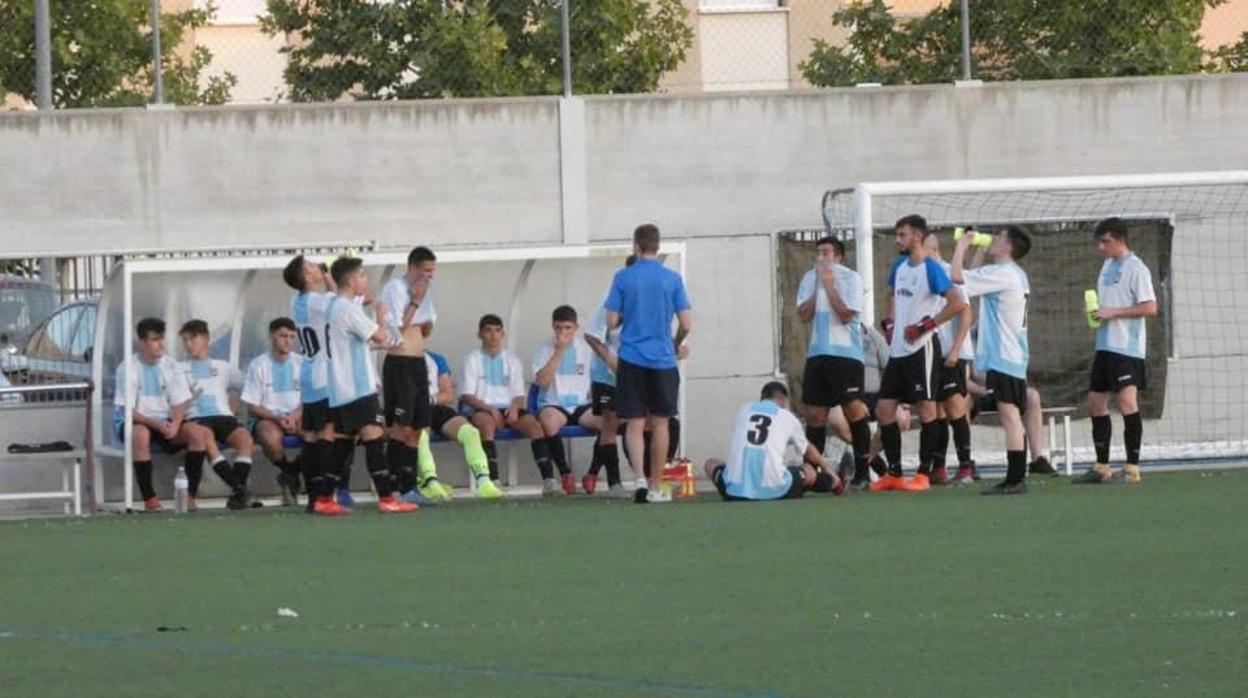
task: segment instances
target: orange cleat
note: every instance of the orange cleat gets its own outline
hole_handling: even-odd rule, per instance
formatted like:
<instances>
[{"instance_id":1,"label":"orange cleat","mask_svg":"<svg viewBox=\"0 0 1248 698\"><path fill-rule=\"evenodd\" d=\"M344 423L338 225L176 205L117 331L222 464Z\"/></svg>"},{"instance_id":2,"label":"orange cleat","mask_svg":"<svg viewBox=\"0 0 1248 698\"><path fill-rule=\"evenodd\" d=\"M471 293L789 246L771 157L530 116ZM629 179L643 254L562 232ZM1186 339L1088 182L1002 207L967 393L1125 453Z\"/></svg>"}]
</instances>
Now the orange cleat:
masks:
<instances>
[{"instance_id":1,"label":"orange cleat","mask_svg":"<svg viewBox=\"0 0 1248 698\"><path fill-rule=\"evenodd\" d=\"M419 505L413 503L405 502L392 494L378 499L378 511L383 514L392 513L411 513L419 510Z\"/></svg>"},{"instance_id":2,"label":"orange cleat","mask_svg":"<svg viewBox=\"0 0 1248 698\"><path fill-rule=\"evenodd\" d=\"M330 496L324 496L316 499L312 510L314 514L321 516L342 516L351 513L351 510L343 507Z\"/></svg>"},{"instance_id":3,"label":"orange cleat","mask_svg":"<svg viewBox=\"0 0 1248 698\"><path fill-rule=\"evenodd\" d=\"M930 480L928 475L921 473L917 473L913 477L905 481L902 490L909 492L917 492L929 490L931 486Z\"/></svg>"},{"instance_id":4,"label":"orange cleat","mask_svg":"<svg viewBox=\"0 0 1248 698\"><path fill-rule=\"evenodd\" d=\"M564 492L567 496L573 496L576 492L576 485L574 476L570 473L568 473L561 476L561 485Z\"/></svg>"},{"instance_id":5,"label":"orange cleat","mask_svg":"<svg viewBox=\"0 0 1248 698\"><path fill-rule=\"evenodd\" d=\"M144 500L143 505L143 511L146 513L159 513L163 511L163 507L159 499L155 496Z\"/></svg>"},{"instance_id":6,"label":"orange cleat","mask_svg":"<svg viewBox=\"0 0 1248 698\"><path fill-rule=\"evenodd\" d=\"M596 475L587 474L582 479L582 487L587 495L593 495L596 489L597 477Z\"/></svg>"},{"instance_id":7,"label":"orange cleat","mask_svg":"<svg viewBox=\"0 0 1248 698\"><path fill-rule=\"evenodd\" d=\"M906 487L905 478L890 474L886 474L870 485L870 492L897 491L904 491Z\"/></svg>"}]
</instances>

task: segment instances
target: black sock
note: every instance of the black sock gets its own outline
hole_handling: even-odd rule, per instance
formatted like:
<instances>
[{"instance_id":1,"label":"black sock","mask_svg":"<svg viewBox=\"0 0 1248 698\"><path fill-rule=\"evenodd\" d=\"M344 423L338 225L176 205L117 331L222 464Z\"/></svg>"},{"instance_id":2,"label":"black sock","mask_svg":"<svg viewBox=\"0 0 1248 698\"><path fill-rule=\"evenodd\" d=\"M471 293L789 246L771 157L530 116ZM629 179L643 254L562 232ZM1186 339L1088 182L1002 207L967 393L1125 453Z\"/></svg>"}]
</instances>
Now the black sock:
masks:
<instances>
[{"instance_id":1,"label":"black sock","mask_svg":"<svg viewBox=\"0 0 1248 698\"><path fill-rule=\"evenodd\" d=\"M1007 452L1007 466L1006 484L1016 484L1024 481L1026 474L1026 450L1011 450Z\"/></svg>"},{"instance_id":2,"label":"black sock","mask_svg":"<svg viewBox=\"0 0 1248 698\"><path fill-rule=\"evenodd\" d=\"M233 473L237 489L245 489L253 463L247 459L239 459L234 462Z\"/></svg>"},{"instance_id":3,"label":"black sock","mask_svg":"<svg viewBox=\"0 0 1248 698\"><path fill-rule=\"evenodd\" d=\"M386 454L388 467L393 477L393 485L401 492L409 492L417 486L417 476L414 461L415 454L412 448L400 440L390 439L387 444L387 450Z\"/></svg>"},{"instance_id":4,"label":"black sock","mask_svg":"<svg viewBox=\"0 0 1248 698\"><path fill-rule=\"evenodd\" d=\"M393 486L387 462L384 439L378 438L363 443L365 454L367 470L372 478L378 497L383 498L393 493Z\"/></svg>"},{"instance_id":5,"label":"black sock","mask_svg":"<svg viewBox=\"0 0 1248 698\"><path fill-rule=\"evenodd\" d=\"M826 426L817 426L807 425L805 428L805 436L810 445L822 455L826 447L827 434L827 430Z\"/></svg>"},{"instance_id":6,"label":"black sock","mask_svg":"<svg viewBox=\"0 0 1248 698\"><path fill-rule=\"evenodd\" d=\"M1096 456L1096 463L1101 464L1108 464L1110 456L1110 445L1112 437L1112 424L1111 419L1108 415L1091 417L1092 425L1092 433Z\"/></svg>"},{"instance_id":7,"label":"black sock","mask_svg":"<svg viewBox=\"0 0 1248 698\"><path fill-rule=\"evenodd\" d=\"M619 450L616 444L604 445L603 462L606 472L609 486L621 484L621 476L619 454Z\"/></svg>"},{"instance_id":8,"label":"black sock","mask_svg":"<svg viewBox=\"0 0 1248 698\"><path fill-rule=\"evenodd\" d=\"M944 468L946 464L946 459L950 437L950 422L946 419L939 419L935 422L936 426L936 430L935 434L936 442L933 449L932 462L934 468Z\"/></svg>"},{"instance_id":9,"label":"black sock","mask_svg":"<svg viewBox=\"0 0 1248 698\"><path fill-rule=\"evenodd\" d=\"M648 431L644 432L643 465L643 469L646 477L650 479L652 469L651 465L652 461L651 455L652 433Z\"/></svg>"},{"instance_id":10,"label":"black sock","mask_svg":"<svg viewBox=\"0 0 1248 698\"><path fill-rule=\"evenodd\" d=\"M340 446L338 439L331 442L320 442L320 453L321 457L320 466L321 485L320 496L333 497L338 489L345 486L341 479L340 474L343 469L339 459L344 457L344 451L348 456L354 445L350 442L346 442L347 445Z\"/></svg>"},{"instance_id":11,"label":"black sock","mask_svg":"<svg viewBox=\"0 0 1248 698\"><path fill-rule=\"evenodd\" d=\"M494 440L483 440L482 445L487 457L490 480L499 480L499 465L496 444Z\"/></svg>"},{"instance_id":12,"label":"black sock","mask_svg":"<svg viewBox=\"0 0 1248 698\"><path fill-rule=\"evenodd\" d=\"M139 461L137 460L133 462L133 467L136 483L144 500L150 499L156 496L156 492L153 483L153 462L150 460Z\"/></svg>"},{"instance_id":13,"label":"black sock","mask_svg":"<svg viewBox=\"0 0 1248 698\"><path fill-rule=\"evenodd\" d=\"M868 418L864 418L849 425L853 446L855 469L855 479L861 480L869 477L870 442L871 436Z\"/></svg>"},{"instance_id":14,"label":"black sock","mask_svg":"<svg viewBox=\"0 0 1248 698\"><path fill-rule=\"evenodd\" d=\"M227 487L232 490L236 489L234 473L232 466L224 457L220 457L218 460L211 464L211 468Z\"/></svg>"},{"instance_id":15,"label":"black sock","mask_svg":"<svg viewBox=\"0 0 1248 698\"><path fill-rule=\"evenodd\" d=\"M669 438L668 445L667 462L672 462L677 454L680 442L681 424L679 419L671 416L668 420L668 432Z\"/></svg>"},{"instance_id":16,"label":"black sock","mask_svg":"<svg viewBox=\"0 0 1248 698\"><path fill-rule=\"evenodd\" d=\"M952 436L958 460L960 466L968 466L971 462L971 430L969 417L965 415L962 418L950 421L950 425L952 432Z\"/></svg>"},{"instance_id":17,"label":"black sock","mask_svg":"<svg viewBox=\"0 0 1248 698\"><path fill-rule=\"evenodd\" d=\"M346 437L334 440L332 465L326 470L333 471L336 488L341 489L350 489L350 477L355 448L355 437Z\"/></svg>"},{"instance_id":18,"label":"black sock","mask_svg":"<svg viewBox=\"0 0 1248 698\"><path fill-rule=\"evenodd\" d=\"M888 473L895 476L902 476L901 455L901 433L898 424L881 424L879 427L882 445L888 465Z\"/></svg>"},{"instance_id":19,"label":"black sock","mask_svg":"<svg viewBox=\"0 0 1248 698\"><path fill-rule=\"evenodd\" d=\"M558 434L547 438L550 445L550 451L555 466L561 475L569 474L570 470L567 461L563 439Z\"/></svg>"},{"instance_id":20,"label":"black sock","mask_svg":"<svg viewBox=\"0 0 1248 698\"><path fill-rule=\"evenodd\" d=\"M1124 440L1126 452L1126 463L1138 465L1140 461L1140 452L1142 440L1142 418L1139 412L1128 415L1123 415L1124 431Z\"/></svg>"},{"instance_id":21,"label":"black sock","mask_svg":"<svg viewBox=\"0 0 1248 698\"><path fill-rule=\"evenodd\" d=\"M544 438L538 438L531 441L531 449L538 469L541 477L545 480L553 478L553 468L551 459L550 446L548 439Z\"/></svg>"},{"instance_id":22,"label":"black sock","mask_svg":"<svg viewBox=\"0 0 1248 698\"><path fill-rule=\"evenodd\" d=\"M918 472L922 474L928 474L931 469L939 437L940 421L934 421L921 424L920 433L920 445L919 449L920 461Z\"/></svg>"},{"instance_id":23,"label":"black sock","mask_svg":"<svg viewBox=\"0 0 1248 698\"><path fill-rule=\"evenodd\" d=\"M193 497L197 496L200 483L202 480L204 468L204 463L206 454L202 451L189 451L185 454L184 467L188 481L188 493Z\"/></svg>"},{"instance_id":24,"label":"black sock","mask_svg":"<svg viewBox=\"0 0 1248 698\"><path fill-rule=\"evenodd\" d=\"M297 460L307 496L307 503L309 510L316 498L322 496L324 479L322 472L323 451L321 442L312 442L304 445Z\"/></svg>"},{"instance_id":25,"label":"black sock","mask_svg":"<svg viewBox=\"0 0 1248 698\"><path fill-rule=\"evenodd\" d=\"M594 443L593 453L587 473L588 476L597 476L605 463L605 448L601 442L601 437Z\"/></svg>"}]
</instances>

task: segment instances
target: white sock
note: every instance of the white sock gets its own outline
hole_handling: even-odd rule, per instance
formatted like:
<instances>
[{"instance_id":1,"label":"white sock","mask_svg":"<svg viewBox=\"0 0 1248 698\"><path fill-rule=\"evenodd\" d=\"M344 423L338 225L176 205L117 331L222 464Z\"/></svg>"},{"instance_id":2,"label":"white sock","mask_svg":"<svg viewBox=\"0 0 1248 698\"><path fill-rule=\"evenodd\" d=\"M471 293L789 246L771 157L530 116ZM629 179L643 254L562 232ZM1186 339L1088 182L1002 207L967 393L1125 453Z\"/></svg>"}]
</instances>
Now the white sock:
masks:
<instances>
[{"instance_id":1,"label":"white sock","mask_svg":"<svg viewBox=\"0 0 1248 698\"><path fill-rule=\"evenodd\" d=\"M636 480L635 487L638 489L648 489L648 481L644 478L639 478Z\"/></svg>"}]
</instances>

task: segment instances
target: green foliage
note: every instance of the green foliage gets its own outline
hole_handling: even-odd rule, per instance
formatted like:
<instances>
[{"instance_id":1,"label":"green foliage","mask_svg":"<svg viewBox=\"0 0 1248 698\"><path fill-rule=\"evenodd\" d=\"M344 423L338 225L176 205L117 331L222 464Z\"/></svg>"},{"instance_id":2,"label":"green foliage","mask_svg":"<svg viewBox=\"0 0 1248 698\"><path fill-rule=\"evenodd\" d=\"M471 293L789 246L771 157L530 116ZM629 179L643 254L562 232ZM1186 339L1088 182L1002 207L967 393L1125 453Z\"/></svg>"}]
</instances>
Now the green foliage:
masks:
<instances>
[{"instance_id":1,"label":"green foliage","mask_svg":"<svg viewBox=\"0 0 1248 698\"><path fill-rule=\"evenodd\" d=\"M152 100L153 84L151 57L150 6L148 0L54 0L50 3L51 19L53 105L59 108L113 107L142 105ZM212 7L163 14L161 24L162 60L166 102L183 105L226 103L230 89L237 81L232 74L203 78L201 74L212 59L208 49L196 46L187 53L179 49L186 32L206 25L213 11ZM35 44L32 0L0 0L0 81L0 95L12 91L33 102L35 95Z\"/></svg>"},{"instance_id":2,"label":"green foliage","mask_svg":"<svg viewBox=\"0 0 1248 698\"><path fill-rule=\"evenodd\" d=\"M1198 33L1206 10L1224 4L1225 0L1018 0L978 0L972 4L971 38L975 78L993 81L1127 76L1195 73L1205 69L1244 70L1245 50L1205 52L1200 46ZM833 13L834 24L852 32L843 48L821 40L800 67L806 79L817 86L845 86L867 81L902 85L957 80L961 73L960 3L952 2L916 19L898 19L883 0L858 0Z\"/></svg>"},{"instance_id":3,"label":"green foliage","mask_svg":"<svg viewBox=\"0 0 1248 698\"><path fill-rule=\"evenodd\" d=\"M357 99L390 99L554 94L562 90L560 4L552 0L393 0L383 3L347 0L268 0L269 14L262 22L268 34L290 36L285 78L292 101L318 101L349 97ZM586 94L654 91L662 75L680 65L692 41L692 31L686 22L686 12L681 0L601 0L570 5L574 91Z\"/></svg>"}]
</instances>

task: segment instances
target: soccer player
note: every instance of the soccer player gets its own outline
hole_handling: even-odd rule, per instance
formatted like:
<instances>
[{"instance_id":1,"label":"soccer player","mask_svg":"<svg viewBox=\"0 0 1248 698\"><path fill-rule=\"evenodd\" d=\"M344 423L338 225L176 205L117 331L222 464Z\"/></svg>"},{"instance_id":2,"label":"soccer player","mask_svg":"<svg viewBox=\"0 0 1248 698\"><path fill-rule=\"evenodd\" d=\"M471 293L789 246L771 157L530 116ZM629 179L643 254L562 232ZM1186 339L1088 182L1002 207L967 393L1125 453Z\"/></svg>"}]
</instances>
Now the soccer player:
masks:
<instances>
[{"instance_id":1,"label":"soccer player","mask_svg":"<svg viewBox=\"0 0 1248 698\"><path fill-rule=\"evenodd\" d=\"M677 356L692 327L692 311L682 277L659 263L660 230L652 224L643 224L634 231L635 264L615 273L606 303L609 328L620 328L620 346L617 379L617 412L627 423L625 440L637 483L634 502L670 503L671 498L661 487L662 471L670 440L668 419L677 413L680 379ZM648 481L644 473L644 433L648 423L652 430L651 469ZM675 338L671 329L673 318L679 320Z\"/></svg>"},{"instance_id":2,"label":"soccer player","mask_svg":"<svg viewBox=\"0 0 1248 698\"><path fill-rule=\"evenodd\" d=\"M444 356L426 348L425 357L430 380L429 389L432 403L431 416L431 430L461 444L466 463L475 479L477 497L483 499L501 498L505 493L490 479L489 460L483 447L479 430L470 424L468 419L454 409L456 392L451 368ZM430 444L429 429L422 434L418 452L417 478L423 481L437 478L437 467ZM410 483L404 483L410 489Z\"/></svg>"},{"instance_id":3,"label":"soccer player","mask_svg":"<svg viewBox=\"0 0 1248 698\"><path fill-rule=\"evenodd\" d=\"M619 332L610 330L607 323L607 311L604 303L599 306L584 334L584 338L594 353L591 369L591 395L592 411L601 421L598 436L588 472L582 479L582 487L587 494L593 494L596 489L598 474L604 466L607 473L609 497L624 498L628 496L621 483L619 453L617 438L621 426L616 407L616 373L618 369ZM630 255L625 262L625 268L632 266L636 260L636 255Z\"/></svg>"},{"instance_id":4,"label":"soccer player","mask_svg":"<svg viewBox=\"0 0 1248 698\"><path fill-rule=\"evenodd\" d=\"M523 365L520 359L504 346L506 334L502 319L491 313L479 318L478 331L481 347L463 358L460 403L481 435L483 448L487 456L490 478L496 486L500 485L495 434L504 429L511 429L530 440L531 450L540 470L550 467L551 454L541 426L525 407L527 399Z\"/></svg>"},{"instance_id":5,"label":"soccer player","mask_svg":"<svg viewBox=\"0 0 1248 698\"><path fill-rule=\"evenodd\" d=\"M861 323L864 354L864 365L863 402L867 406L869 419L875 421L882 375L889 358L889 343L876 328ZM852 435L839 405L830 409L829 426L844 443L852 446ZM881 476L887 471L887 465L879 455L882 449L880 434L878 430L871 437L869 468ZM895 415L900 432L908 431L911 426L911 415L908 405L899 404ZM848 463L843 462L838 472L843 479L852 479L856 473L852 453L847 452Z\"/></svg>"},{"instance_id":6,"label":"soccer player","mask_svg":"<svg viewBox=\"0 0 1248 698\"><path fill-rule=\"evenodd\" d=\"M958 476L972 473L974 466L971 456L971 435L967 384L974 352L969 334L974 317L964 292L958 288L966 305L950 322L940 326L937 331L943 356L938 371L936 397L938 404L937 440L930 479L933 484L944 485L948 483L945 464L951 430L959 465ZM937 236L933 234L927 237L925 244L929 256L937 261L946 274L950 273L950 264L943 260ZM974 237L974 232L969 230L967 236Z\"/></svg>"},{"instance_id":7,"label":"soccer player","mask_svg":"<svg viewBox=\"0 0 1248 698\"><path fill-rule=\"evenodd\" d=\"M404 513L416 511L419 507L395 496L384 441L383 418L377 392L380 383L370 350L370 341L384 348L393 348L405 339L389 335L388 331L368 317L357 300L367 292L368 281L360 258L339 257L330 268L339 293L328 304L327 354L329 359L329 404L336 434L335 459L340 465L349 458L358 438L364 448L366 464L378 496L379 513ZM427 398L427 378L419 393ZM420 375L425 375L422 350ZM423 409L428 414L428 404Z\"/></svg>"},{"instance_id":8,"label":"soccer player","mask_svg":"<svg viewBox=\"0 0 1248 698\"><path fill-rule=\"evenodd\" d=\"M283 443L284 437L297 435L300 431L302 411L300 385L302 357L293 352L297 331L294 321L287 317L279 317L269 323L270 350L254 358L248 366L240 399L247 406L251 424L251 433L268 459L279 471L276 479L280 489L283 506L297 506L300 487L300 468L288 460Z\"/></svg>"},{"instance_id":9,"label":"soccer player","mask_svg":"<svg viewBox=\"0 0 1248 698\"><path fill-rule=\"evenodd\" d=\"M144 512L160 512L162 508L153 485L152 445L169 454L175 454L185 448L184 468L188 481L188 508L193 511L197 508L195 500L202 477L205 451L213 436L208 428L185 421L187 406L193 397L182 373L174 360L166 355L164 321L156 318L144 318L136 324L137 353L120 363L116 371L115 394L115 432L120 443L125 441L124 414L128 391L135 396L132 406L132 450L135 479L144 501Z\"/></svg>"},{"instance_id":10,"label":"soccer player","mask_svg":"<svg viewBox=\"0 0 1248 698\"><path fill-rule=\"evenodd\" d=\"M812 324L802 387L802 399L806 406L806 439L821 455L825 450L830 408L839 406L848 426L854 453L854 476L851 486L860 490L870 487L869 465L871 436L868 408L862 399L865 374L862 332L860 320L864 299L862 280L857 272L843 265L844 245L834 237L824 237L816 242L817 264L802 277L797 294L797 314L803 322Z\"/></svg>"},{"instance_id":11,"label":"soccer player","mask_svg":"<svg viewBox=\"0 0 1248 698\"><path fill-rule=\"evenodd\" d=\"M973 235L965 235L957 242L952 263L952 279L963 287L968 297L980 297L979 343L974 363L986 372L985 386L996 402L1005 437L1007 453L1007 473L1005 479L982 490L985 495L1009 495L1025 493L1027 468L1024 429L1022 414L1027 405L1027 368L1029 360L1029 346L1027 334L1027 307L1030 288L1028 277L1018 263L1031 249L1031 239L1020 227L1010 226L996 235L988 253L992 262L972 270L964 269L966 254L972 243Z\"/></svg>"},{"instance_id":12,"label":"soccer player","mask_svg":"<svg viewBox=\"0 0 1248 698\"><path fill-rule=\"evenodd\" d=\"M737 414L727 463L714 457L705 462L704 470L725 501L752 500L771 500L801 498L806 490L843 494L844 486L832 467L805 437L801 423L788 409L788 391L782 383L770 382L763 387L759 400L745 404ZM803 454L804 462L801 467L785 467L785 452L791 443Z\"/></svg>"},{"instance_id":13,"label":"soccer player","mask_svg":"<svg viewBox=\"0 0 1248 698\"><path fill-rule=\"evenodd\" d=\"M234 415L230 394L241 387L242 377L239 371L225 361L209 358L208 353L211 339L208 326L203 320L193 319L183 324L179 332L187 357L179 366L194 397L187 410L187 420L210 429L213 437L206 447L212 469L231 490L226 506L233 510L243 509L253 505L247 485L252 465L253 440L247 430ZM218 443L225 443L235 450L234 462L230 463L219 450Z\"/></svg>"},{"instance_id":14,"label":"soccer player","mask_svg":"<svg viewBox=\"0 0 1248 698\"><path fill-rule=\"evenodd\" d=\"M1038 474L1058 476L1059 472L1051 464L1045 438L1045 428L1042 399L1038 390L1029 384L1027 388L1026 407L1022 415L1029 453L1031 458L1028 464L1029 474ZM984 385L985 377L977 372L968 381L968 392L977 400L971 414L972 420L977 412L998 411L995 398ZM966 478L956 478L952 484L971 484L971 478L969 473Z\"/></svg>"},{"instance_id":15,"label":"soccer player","mask_svg":"<svg viewBox=\"0 0 1248 698\"><path fill-rule=\"evenodd\" d=\"M579 328L577 312L570 305L560 305L552 311L552 339L538 346L532 362L535 383L539 388L537 400L538 415L554 466L560 474L560 483L554 480L550 463L537 462L543 481L543 494L549 496L557 494L561 485L562 492L569 496L575 494L575 481L568 463L560 430L571 423L595 431L601 427L601 419L592 413L590 395L590 368L594 355L588 344L578 335Z\"/></svg>"},{"instance_id":16,"label":"soccer player","mask_svg":"<svg viewBox=\"0 0 1248 698\"><path fill-rule=\"evenodd\" d=\"M409 254L405 273L387 283L380 294L377 311L378 322L384 326L392 337L401 337L402 341L388 350L383 364L382 377L386 423L390 438L387 450L388 467L403 479L410 479L417 466L417 454L423 433L431 426L431 396L429 392L430 380L425 359L424 339L431 332L436 313L430 291L436 267L436 255L426 247L417 246ZM450 501L452 493L433 476L418 482L420 494L432 501Z\"/></svg>"},{"instance_id":17,"label":"soccer player","mask_svg":"<svg viewBox=\"0 0 1248 698\"><path fill-rule=\"evenodd\" d=\"M892 293L884 326L890 342L890 358L881 380L880 398L877 409L882 444L888 464L888 472L871 486L871 491L922 491L930 488L929 476L939 436L935 398L936 368L942 356L935 330L961 312L966 304L938 262L927 256L924 240L929 234L925 219L917 215L909 215L898 220L895 226L895 240L899 255L888 277L888 283ZM897 405L902 402L915 405L921 423L918 473L908 481L903 478L901 463L901 434L896 420Z\"/></svg>"},{"instance_id":18,"label":"soccer player","mask_svg":"<svg viewBox=\"0 0 1248 698\"><path fill-rule=\"evenodd\" d=\"M337 467L333 422L330 416L328 376L328 305L335 296L336 288L326 266L297 255L283 269L283 280L296 292L292 299L292 317L296 325L303 359L299 375L301 407L300 431L304 444L300 457L308 498L308 510L318 515L335 516L348 513L349 509L335 501L334 496L340 487L347 487Z\"/></svg>"},{"instance_id":19,"label":"soccer player","mask_svg":"<svg viewBox=\"0 0 1248 698\"><path fill-rule=\"evenodd\" d=\"M1097 248L1105 258L1097 283L1099 309L1093 314L1100 323L1096 331L1096 351L1092 365L1088 406L1091 417L1096 464L1072 482L1080 484L1099 484L1109 481L1114 474L1109 464L1112 425L1109 414L1109 396L1113 393L1122 418L1126 458L1121 478L1124 483L1137 484L1142 480L1139 467L1142 436L1142 419L1139 413L1138 391L1147 388L1145 367L1146 343L1146 318L1157 315L1157 304L1150 271L1143 261L1129 249L1127 224L1119 218L1110 218L1099 222L1095 229Z\"/></svg>"}]
</instances>

